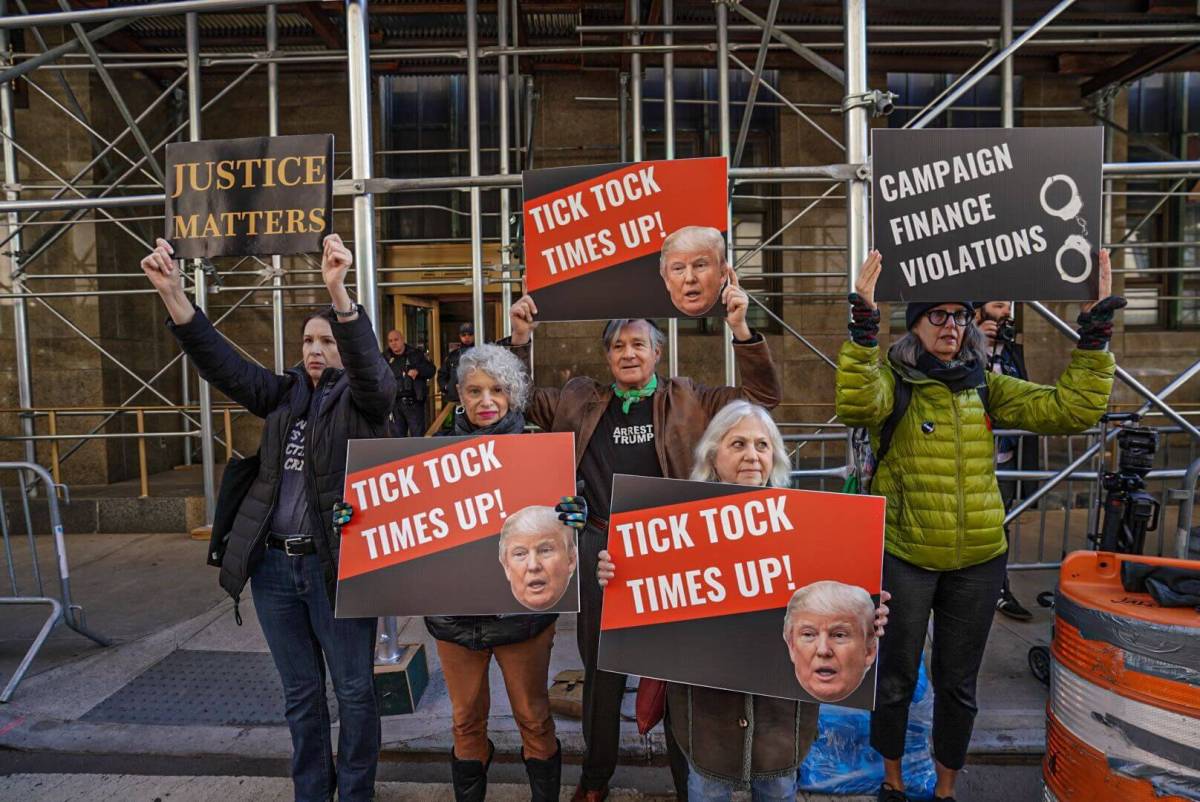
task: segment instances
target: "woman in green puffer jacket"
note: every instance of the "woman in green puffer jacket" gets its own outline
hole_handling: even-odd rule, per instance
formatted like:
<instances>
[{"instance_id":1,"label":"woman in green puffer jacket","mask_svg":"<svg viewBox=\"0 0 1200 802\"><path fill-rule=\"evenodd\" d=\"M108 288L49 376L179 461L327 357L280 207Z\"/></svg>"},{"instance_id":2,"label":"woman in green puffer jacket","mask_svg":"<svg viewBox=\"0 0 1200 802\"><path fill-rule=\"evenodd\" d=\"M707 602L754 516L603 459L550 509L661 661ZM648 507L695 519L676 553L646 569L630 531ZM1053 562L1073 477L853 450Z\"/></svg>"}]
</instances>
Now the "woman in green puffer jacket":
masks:
<instances>
[{"instance_id":1,"label":"woman in green puffer jacket","mask_svg":"<svg viewBox=\"0 0 1200 802\"><path fill-rule=\"evenodd\" d=\"M836 413L845 425L866 427L878 449L880 431L891 413L898 380L911 385L911 400L876 471L871 491L887 498L883 587L893 595L889 625L881 642L877 697L871 723L871 743L885 760L885 780L879 791L879 802L905 802L901 762L910 705L931 612L934 624L932 671L934 702L933 748L937 773L936 800L952 800L957 773L963 766L974 720L976 680L1006 568L1005 514L995 475L992 426L1021 429L1041 434L1070 434L1094 426L1106 409L1116 364L1107 349L1114 312L1125 305L1124 298L1110 297L1111 269L1106 250L1099 257L1101 302L1084 304L1079 320L1081 341L1055 386L1045 386L986 371L983 334L974 326L971 301L909 304L905 313L908 332L891 347L883 364L876 341L880 314L872 296L881 268L880 254L873 250L862 267L852 295L851 339L840 350L836 386Z\"/></svg>"}]
</instances>

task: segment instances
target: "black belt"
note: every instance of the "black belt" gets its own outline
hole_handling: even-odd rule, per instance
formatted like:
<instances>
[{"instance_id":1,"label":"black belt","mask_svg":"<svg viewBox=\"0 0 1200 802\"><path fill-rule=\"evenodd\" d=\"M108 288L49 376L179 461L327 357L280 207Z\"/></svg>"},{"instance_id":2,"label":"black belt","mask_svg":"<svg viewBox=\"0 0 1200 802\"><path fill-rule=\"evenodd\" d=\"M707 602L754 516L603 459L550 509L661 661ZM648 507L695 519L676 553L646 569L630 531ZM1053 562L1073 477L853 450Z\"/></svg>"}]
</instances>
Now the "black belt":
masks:
<instances>
[{"instance_id":1,"label":"black belt","mask_svg":"<svg viewBox=\"0 0 1200 802\"><path fill-rule=\"evenodd\" d=\"M401 397L396 400L400 403L406 405L414 405L420 403L415 397Z\"/></svg>"},{"instance_id":2,"label":"black belt","mask_svg":"<svg viewBox=\"0 0 1200 802\"><path fill-rule=\"evenodd\" d=\"M317 550L314 539L310 536L298 535L283 535L272 532L267 537L267 547L275 548L283 551L289 556L295 557L310 554L315 554Z\"/></svg>"}]
</instances>

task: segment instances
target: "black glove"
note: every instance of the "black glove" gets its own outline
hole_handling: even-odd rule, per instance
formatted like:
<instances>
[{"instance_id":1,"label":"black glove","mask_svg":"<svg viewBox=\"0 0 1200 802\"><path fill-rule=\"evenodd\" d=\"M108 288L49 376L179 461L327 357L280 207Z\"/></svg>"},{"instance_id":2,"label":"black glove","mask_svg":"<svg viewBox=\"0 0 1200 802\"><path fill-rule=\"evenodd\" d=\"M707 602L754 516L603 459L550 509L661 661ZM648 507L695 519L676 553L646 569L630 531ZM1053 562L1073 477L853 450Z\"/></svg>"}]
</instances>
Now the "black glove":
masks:
<instances>
[{"instance_id":1,"label":"black glove","mask_svg":"<svg viewBox=\"0 0 1200 802\"><path fill-rule=\"evenodd\" d=\"M1127 300L1120 296L1110 296L1101 300L1087 312L1081 313L1077 319L1079 339L1077 347L1084 350L1103 350L1111 339L1113 328L1113 319L1115 312L1127 306Z\"/></svg>"},{"instance_id":2,"label":"black glove","mask_svg":"<svg viewBox=\"0 0 1200 802\"><path fill-rule=\"evenodd\" d=\"M585 527L588 516L588 506L586 500L583 496L564 496L554 509L558 513L558 519L576 530L581 530Z\"/></svg>"},{"instance_id":3,"label":"black glove","mask_svg":"<svg viewBox=\"0 0 1200 802\"><path fill-rule=\"evenodd\" d=\"M852 340L857 344L867 347L876 347L878 343L878 335L880 324L880 312L878 308L873 308L857 293L851 293L848 297L851 307L851 318L848 327Z\"/></svg>"},{"instance_id":4,"label":"black glove","mask_svg":"<svg viewBox=\"0 0 1200 802\"><path fill-rule=\"evenodd\" d=\"M340 539L342 527L351 521L354 511L353 506L340 500L333 506L332 515L332 523L334 531Z\"/></svg>"}]
</instances>

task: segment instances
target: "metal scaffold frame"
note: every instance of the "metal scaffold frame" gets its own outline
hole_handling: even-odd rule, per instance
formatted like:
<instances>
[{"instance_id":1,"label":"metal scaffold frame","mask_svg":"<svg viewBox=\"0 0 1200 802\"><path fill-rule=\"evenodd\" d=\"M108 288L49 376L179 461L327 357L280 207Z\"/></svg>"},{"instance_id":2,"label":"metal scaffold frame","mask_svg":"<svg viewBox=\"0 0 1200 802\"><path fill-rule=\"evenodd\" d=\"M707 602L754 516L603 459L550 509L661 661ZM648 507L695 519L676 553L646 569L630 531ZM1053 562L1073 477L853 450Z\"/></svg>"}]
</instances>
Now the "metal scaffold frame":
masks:
<instances>
[{"instance_id":1,"label":"metal scaffold frame","mask_svg":"<svg viewBox=\"0 0 1200 802\"><path fill-rule=\"evenodd\" d=\"M522 269L514 255L512 190L521 188L519 171L530 163L534 95L530 76L520 74L520 55L626 53L630 114L622 104L622 143L628 132L634 160L644 158L643 104L664 102L666 157L676 157L675 54L686 51L711 53L718 76L719 151L730 160L730 223L736 187L745 184L828 185L823 192L798 196L810 202L780 227L749 247L728 241L730 260L739 267L764 250L845 252L845 271L773 274L778 276L844 278L851 287L869 246L869 121L891 103L887 93L872 90L868 82L868 51L885 48L947 47L948 39L905 41L868 38L880 34L962 34L982 37L948 43L982 51L978 62L915 116L911 127L928 125L993 71L1001 70L1003 125L1013 125L1012 58L1021 49L1075 45L1195 42L1200 35L1200 25L1077 26L1052 23L1074 0L1061 0L1031 25L1013 26L1011 0L997 3L997 26L941 25L868 25L865 0L844 0L842 26L776 25L780 0L768 0L765 18L732 0L716 1L716 25L676 25L672 0L661 1L662 25L642 24L642 3L629 0L633 25L578 26L579 45L538 47L518 42L518 3L498 2L496 45L480 45L478 0L466 0L466 40L460 49L371 49L368 0L345 0L346 49L298 53L280 51L276 5L252 0L196 0L14 16L0 0L0 141L5 165L5 187L0 209L9 223L5 243L13 254L12 291L1 296L13 305L19 406L26 460L34 456L33 374L29 361L28 304L37 302L139 382L139 389L91 430L93 434L146 391L171 405L169 396L153 386L175 360L145 380L51 305L50 299L79 295L151 293L151 289L38 293L28 281L55 276L28 272L31 265L73 225L94 212L149 247L126 223L109 211L124 208L155 209L165 201L156 153L187 128L187 139L200 139L202 115L252 74L266 67L268 134L279 135L279 69L332 62L346 65L350 130L350 174L335 180L335 195L350 197L353 222L356 298L379 324L381 287L446 285L470 286L475 330L484 332L485 281L499 284L505 314ZM388 153L372 143L371 69L374 62L434 58L458 60L467 76L468 175L407 179L375 175L375 157ZM462 278L380 282L376 213L376 194L458 189L469 193L469 231L470 265L451 266ZM14 132L12 81L23 80L93 136L100 155L68 179L39 164L55 180L52 186L21 186L17 158L33 159ZM846 154L843 161L821 165L742 167L751 115L757 103L787 109ZM824 74L842 95L843 132L840 140L813 120L805 108L831 110L819 103L795 103L764 76L769 51L793 52ZM79 109L55 101L32 77L48 69L60 76L72 68L96 71L128 127L110 142L99 136ZM92 43L141 17L182 14L186 20L186 53L101 53ZM266 7L265 41L262 52L205 53L198 23L200 13ZM285 293L318 289L320 284L286 282L289 273L312 274L312 269L287 270L276 256L261 266L253 284L229 288L241 297L217 319L218 323L257 294L270 293L274 370L283 370ZM185 441L199 437L207 519L211 522L215 496L213 410L207 383L197 382L198 416L188 412L192 395L186 369L180 392ZM845 245L786 245L775 241L806 214L830 198L846 201ZM479 68L484 60L495 60L498 74L499 173L481 174ZM140 113L128 105L110 75L112 70L149 69L183 72ZM1112 192L1112 180L1130 177L1183 178L1200 175L1200 161L1178 160L1104 164L1105 187ZM140 126L181 84L187 87L187 120L158 143L146 139ZM73 35L61 45L18 57L9 47L9 30L68 24ZM500 268L484 268L482 192L499 192ZM1183 431L1200 440L1200 429L1133 377L1120 369L1118 377ZM254 276L248 271L219 271L197 261L189 275L196 303L204 309L211 285L223 275ZM662 56L664 97L645 98L643 56ZM202 71L218 67L244 68L206 102L201 95ZM825 363L834 367L833 359L768 308L761 292L751 299ZM94 166L113 156L127 162L98 187L83 181ZM750 75L748 98L735 102L729 96L729 66ZM46 224L52 232L33 253L22 252L22 233ZM678 373L678 328L673 320L669 328L668 371ZM1067 336L1072 328L1041 303L1030 307ZM621 33L621 45L583 45L584 35ZM842 33L842 42L801 41L793 35ZM734 381L732 346L724 337L725 379ZM739 130L731 132L730 113L733 105L745 106ZM676 42L676 34L712 35L710 42ZM758 42L730 42L731 32L755 32ZM842 50L843 68L830 63L820 52ZM126 155L118 146L127 134L136 145L136 156ZM52 210L66 213L60 221L38 219ZM749 23L731 26L730 10ZM130 277L119 273L70 278ZM753 52L754 60L740 58L737 51ZM662 43L646 44L647 33Z\"/></svg>"}]
</instances>

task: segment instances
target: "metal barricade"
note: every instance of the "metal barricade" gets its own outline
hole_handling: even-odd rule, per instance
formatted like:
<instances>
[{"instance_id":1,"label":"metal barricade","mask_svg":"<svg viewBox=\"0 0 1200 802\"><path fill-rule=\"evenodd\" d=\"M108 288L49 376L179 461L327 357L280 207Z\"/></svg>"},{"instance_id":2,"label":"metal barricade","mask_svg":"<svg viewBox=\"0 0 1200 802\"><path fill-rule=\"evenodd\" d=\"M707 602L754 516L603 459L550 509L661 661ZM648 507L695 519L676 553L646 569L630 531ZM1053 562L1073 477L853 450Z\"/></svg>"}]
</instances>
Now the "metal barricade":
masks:
<instances>
[{"instance_id":1,"label":"metal barricade","mask_svg":"<svg viewBox=\"0 0 1200 802\"><path fill-rule=\"evenodd\" d=\"M2 539L11 595L0 595L0 605L47 605L51 611L16 669L0 693L0 703L8 702L35 657L57 624L61 623L102 646L110 645L109 641L88 629L84 623L83 609L71 600L69 571L56 487L48 471L40 465L27 462L0 462L0 471L7 470L16 471L27 533L34 594L23 593L18 582L10 527L1 484L0 489L0 535ZM45 486L44 500L48 507L50 524L53 537L59 578L59 593L57 598L46 593L41 573L28 492L40 480Z\"/></svg>"},{"instance_id":2,"label":"metal barricade","mask_svg":"<svg viewBox=\"0 0 1200 802\"><path fill-rule=\"evenodd\" d=\"M1179 559L1190 559L1190 540L1197 488L1197 483L1200 478L1200 458L1193 460L1186 472L1182 486L1177 492L1177 498L1180 502L1180 509L1177 524L1176 551L1175 557Z\"/></svg>"},{"instance_id":3,"label":"metal barricade","mask_svg":"<svg viewBox=\"0 0 1200 802\"><path fill-rule=\"evenodd\" d=\"M1100 530L1101 479L1112 464L1107 447L1120 428L1101 426L1074 435L1040 436L1021 430L995 430L994 435L1017 438L1017 453L1012 464L1023 465L1023 437L1037 437L1038 470L998 470L998 481L1020 481L1022 493L1015 498L1005 520L1010 542L1009 568L1017 570L1056 568L1068 552L1095 547L1088 537ZM1176 425L1156 426L1160 441L1154 469L1146 475L1147 490L1158 498L1162 515L1155 537L1147 539L1145 554L1186 558L1200 472L1200 445L1187 431ZM783 435L793 463L792 478L796 487L827 490L829 480L844 479L853 470L848 456L843 464L830 464L828 452L840 444L843 451L836 456L850 455L849 431L839 423L791 424L815 430ZM1177 524L1172 527L1168 515L1178 505Z\"/></svg>"}]
</instances>

